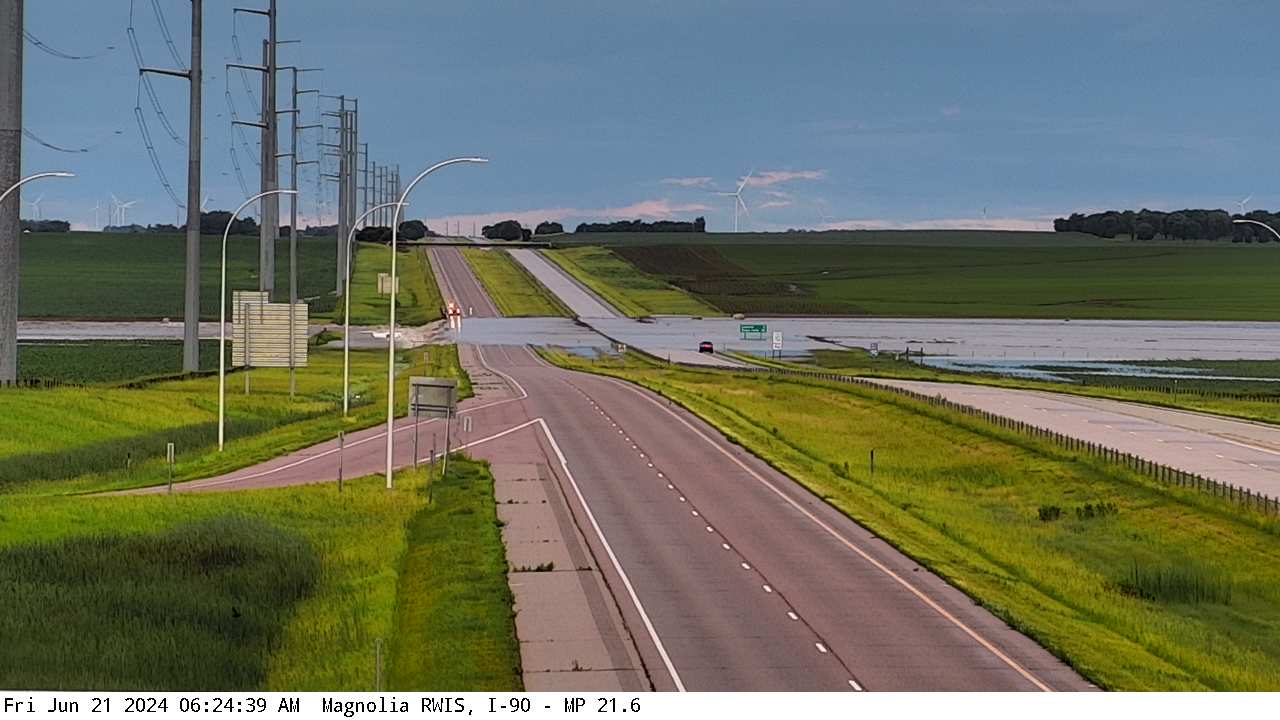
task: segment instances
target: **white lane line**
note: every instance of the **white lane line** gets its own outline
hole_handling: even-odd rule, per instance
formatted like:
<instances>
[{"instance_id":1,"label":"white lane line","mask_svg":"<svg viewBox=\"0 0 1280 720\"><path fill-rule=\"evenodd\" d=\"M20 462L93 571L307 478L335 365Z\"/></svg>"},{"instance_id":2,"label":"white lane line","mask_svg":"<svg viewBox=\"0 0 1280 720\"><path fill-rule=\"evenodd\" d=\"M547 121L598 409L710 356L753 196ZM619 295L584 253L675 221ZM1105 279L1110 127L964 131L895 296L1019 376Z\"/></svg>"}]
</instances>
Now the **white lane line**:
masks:
<instances>
[{"instance_id":1,"label":"white lane line","mask_svg":"<svg viewBox=\"0 0 1280 720\"><path fill-rule=\"evenodd\" d=\"M709 525L705 528L708 533L713 533L714 531L713 527Z\"/></svg>"},{"instance_id":2,"label":"white lane line","mask_svg":"<svg viewBox=\"0 0 1280 720\"><path fill-rule=\"evenodd\" d=\"M773 589L770 585L766 584L764 584L763 586L762 584L762 589L767 593L773 593Z\"/></svg>"},{"instance_id":3,"label":"white lane line","mask_svg":"<svg viewBox=\"0 0 1280 720\"><path fill-rule=\"evenodd\" d=\"M833 527L819 518L776 486L681 416L629 384L613 378L603 378L638 396L674 418L753 478L811 521L825 532L886 575L994 655L1009 667L1040 690L1053 693L1053 689L1037 678L1020 664L912 584L856 545Z\"/></svg>"},{"instance_id":4,"label":"white lane line","mask_svg":"<svg viewBox=\"0 0 1280 720\"><path fill-rule=\"evenodd\" d=\"M680 496L678 500L682 503L686 502L686 498L684 496Z\"/></svg>"},{"instance_id":5,"label":"white lane line","mask_svg":"<svg viewBox=\"0 0 1280 720\"><path fill-rule=\"evenodd\" d=\"M815 642L815 646L819 652L825 654L829 652L827 648L820 642Z\"/></svg>"},{"instance_id":6,"label":"white lane line","mask_svg":"<svg viewBox=\"0 0 1280 720\"><path fill-rule=\"evenodd\" d=\"M699 512L697 510L693 510L692 509L691 514L696 517L699 516Z\"/></svg>"},{"instance_id":7,"label":"white lane line","mask_svg":"<svg viewBox=\"0 0 1280 720\"><path fill-rule=\"evenodd\" d=\"M1221 454L1216 454L1215 452L1215 457L1219 459L1225 459L1223 455Z\"/></svg>"},{"instance_id":8,"label":"white lane line","mask_svg":"<svg viewBox=\"0 0 1280 720\"><path fill-rule=\"evenodd\" d=\"M799 617L796 613L792 611L787 611L787 615L791 621L798 621Z\"/></svg>"},{"instance_id":9,"label":"white lane line","mask_svg":"<svg viewBox=\"0 0 1280 720\"><path fill-rule=\"evenodd\" d=\"M850 679L848 683L852 689L859 692L863 692L863 688L854 680Z\"/></svg>"},{"instance_id":10,"label":"white lane line","mask_svg":"<svg viewBox=\"0 0 1280 720\"><path fill-rule=\"evenodd\" d=\"M673 490L674 490L674 486L672 484L668 484L667 487L668 489Z\"/></svg>"},{"instance_id":11,"label":"white lane line","mask_svg":"<svg viewBox=\"0 0 1280 720\"><path fill-rule=\"evenodd\" d=\"M730 545L726 543L722 543L722 548L727 551L731 550L731 546Z\"/></svg>"},{"instance_id":12,"label":"white lane line","mask_svg":"<svg viewBox=\"0 0 1280 720\"><path fill-rule=\"evenodd\" d=\"M741 562L740 565L744 570L750 570L750 565L746 562Z\"/></svg>"},{"instance_id":13,"label":"white lane line","mask_svg":"<svg viewBox=\"0 0 1280 720\"><path fill-rule=\"evenodd\" d=\"M589 521L627 591L645 627L676 687L679 692L686 692L685 687L651 621L639 599L634 588L596 519L567 464L567 460L543 418L536 418L533 422L537 422L551 444L566 475Z\"/></svg>"}]
</instances>

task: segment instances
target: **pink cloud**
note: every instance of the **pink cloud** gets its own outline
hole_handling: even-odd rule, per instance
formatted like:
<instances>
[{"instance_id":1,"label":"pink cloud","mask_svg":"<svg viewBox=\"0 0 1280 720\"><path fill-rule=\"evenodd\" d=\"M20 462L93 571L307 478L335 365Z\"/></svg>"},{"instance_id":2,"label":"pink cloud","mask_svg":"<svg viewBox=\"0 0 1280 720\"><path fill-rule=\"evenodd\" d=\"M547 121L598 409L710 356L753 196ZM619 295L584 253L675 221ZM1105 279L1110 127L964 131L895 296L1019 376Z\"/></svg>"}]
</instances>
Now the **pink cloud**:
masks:
<instances>
[{"instance_id":1,"label":"pink cloud","mask_svg":"<svg viewBox=\"0 0 1280 720\"><path fill-rule=\"evenodd\" d=\"M593 208L578 208L564 207L518 210L473 214L464 214L427 218L423 221L431 228L443 228L446 222L450 224L461 223L463 232L470 232L473 224L477 230L483 226L510 219L516 220L526 227L532 227L543 221L558 221L567 225L574 221L603 220L668 219L682 215L710 211L711 207L702 203L674 203L665 199L642 201L619 207Z\"/></svg>"},{"instance_id":2,"label":"pink cloud","mask_svg":"<svg viewBox=\"0 0 1280 720\"><path fill-rule=\"evenodd\" d=\"M819 230L1003 230L1026 231L1047 231L1053 229L1052 220L1040 218L944 218L913 221L898 221L878 219L850 220L826 223L818 227Z\"/></svg>"},{"instance_id":3,"label":"pink cloud","mask_svg":"<svg viewBox=\"0 0 1280 720\"><path fill-rule=\"evenodd\" d=\"M674 177L661 180L661 184L672 185L689 188L700 187L706 187L712 183L712 177Z\"/></svg>"},{"instance_id":4,"label":"pink cloud","mask_svg":"<svg viewBox=\"0 0 1280 720\"><path fill-rule=\"evenodd\" d=\"M810 181L824 179L826 175L826 170L814 170L792 171L775 170L773 171L762 171L754 173L746 183L746 187L767 187L783 183L799 180L806 180Z\"/></svg>"},{"instance_id":5,"label":"pink cloud","mask_svg":"<svg viewBox=\"0 0 1280 720\"><path fill-rule=\"evenodd\" d=\"M790 206L794 203L788 200L772 200L761 203L756 206L756 209L760 210L772 208L781 208Z\"/></svg>"}]
</instances>

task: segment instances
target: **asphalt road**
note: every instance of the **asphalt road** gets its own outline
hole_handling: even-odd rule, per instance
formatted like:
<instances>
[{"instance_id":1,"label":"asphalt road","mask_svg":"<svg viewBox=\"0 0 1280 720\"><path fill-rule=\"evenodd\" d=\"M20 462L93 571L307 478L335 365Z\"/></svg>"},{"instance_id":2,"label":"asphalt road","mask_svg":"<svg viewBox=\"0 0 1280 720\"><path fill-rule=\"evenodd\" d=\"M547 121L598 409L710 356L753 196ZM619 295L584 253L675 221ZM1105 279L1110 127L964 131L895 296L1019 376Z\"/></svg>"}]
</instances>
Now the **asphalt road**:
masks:
<instances>
[{"instance_id":1,"label":"asphalt road","mask_svg":"<svg viewBox=\"0 0 1280 720\"><path fill-rule=\"evenodd\" d=\"M470 368L482 393L462 409L472 420L472 432L457 434L458 445L476 450L515 433L537 433L544 448L543 462L555 475L626 620L656 689L708 690L1075 690L1090 686L1049 653L784 476L728 442L705 423L652 394L619 381L552 368L523 348L489 347L479 357L485 366ZM381 471L385 436L376 428L352 435L342 453L331 442L226 476L179 485L175 491L221 491L336 480L340 457L347 478ZM397 424L396 464L413 462L412 421ZM444 435L439 421L419 426L419 457L425 460Z\"/></svg>"},{"instance_id":2,"label":"asphalt road","mask_svg":"<svg viewBox=\"0 0 1280 720\"><path fill-rule=\"evenodd\" d=\"M464 319L469 317L484 318L492 318L501 317L499 310L470 269L459 248L455 247L428 248L430 263L437 280L437 284L446 303L455 302L462 308Z\"/></svg>"}]
</instances>

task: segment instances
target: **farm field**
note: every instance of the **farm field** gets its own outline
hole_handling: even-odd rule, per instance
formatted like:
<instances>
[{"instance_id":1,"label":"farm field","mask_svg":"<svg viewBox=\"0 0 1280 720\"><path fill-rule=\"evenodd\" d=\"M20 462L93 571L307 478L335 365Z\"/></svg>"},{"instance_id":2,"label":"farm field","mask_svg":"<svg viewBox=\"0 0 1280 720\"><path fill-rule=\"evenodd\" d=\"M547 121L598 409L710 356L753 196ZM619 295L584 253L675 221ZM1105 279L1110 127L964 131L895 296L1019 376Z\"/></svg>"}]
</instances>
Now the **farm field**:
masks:
<instances>
[{"instance_id":1,"label":"farm field","mask_svg":"<svg viewBox=\"0 0 1280 720\"><path fill-rule=\"evenodd\" d=\"M504 250L498 249L461 248L464 258L504 317L568 317L571 313L558 298L550 292Z\"/></svg>"},{"instance_id":2,"label":"farm field","mask_svg":"<svg viewBox=\"0 0 1280 720\"><path fill-rule=\"evenodd\" d=\"M943 577L1108 690L1276 690L1280 685L1280 522L1207 495L1160 484L1115 465L998 428L983 421L881 391L814 380L740 375L723 371L675 369L636 357L588 359L551 351L545 355L562 366L621 377L654 390L697 413L727 435ZM877 459L874 474L866 461L873 448Z\"/></svg>"},{"instance_id":3,"label":"farm field","mask_svg":"<svg viewBox=\"0 0 1280 720\"><path fill-rule=\"evenodd\" d=\"M56 384L86 384L123 383L182 374L182 342L157 340L153 341L58 341L22 342L18 346L19 368L19 382L30 382ZM200 344L201 372L217 371L217 341L204 340Z\"/></svg>"},{"instance_id":4,"label":"farm field","mask_svg":"<svg viewBox=\"0 0 1280 720\"><path fill-rule=\"evenodd\" d=\"M349 431L373 425L385 417L386 372L386 351L352 351L351 356L353 402L350 417L341 418L341 350L313 350L309 367L298 370L296 399L289 400L288 369L256 369L250 373L251 395L243 394L244 372L228 376L226 452L217 453L217 377L209 376L157 382L134 388L115 387L31 389L17 388L0 391L0 493L66 494L155 485L167 482L167 468L163 461L168 441L177 445L176 480L214 476L335 437L340 430ZM395 398L403 413L408 374L463 377L454 346L434 346L426 350L402 353Z\"/></svg>"},{"instance_id":5,"label":"farm field","mask_svg":"<svg viewBox=\"0 0 1280 720\"><path fill-rule=\"evenodd\" d=\"M674 315L718 315L714 309L690 294L658 278L638 271L611 250L598 247L586 246L545 251L546 256L579 281L594 291L615 308L630 317L638 317L667 314Z\"/></svg>"},{"instance_id":6,"label":"farm field","mask_svg":"<svg viewBox=\"0 0 1280 720\"><path fill-rule=\"evenodd\" d=\"M23 236L20 248L19 314L23 318L129 319L183 318L185 237L180 235L74 233L34 233ZM334 305L336 247L334 238L298 238L299 273L299 298L309 299L312 316L330 312ZM228 243L228 292L237 289L258 289L258 237L230 236ZM221 236L203 236L201 248L201 307L204 320L217 320ZM276 301L288 301L288 239L277 242Z\"/></svg>"},{"instance_id":7,"label":"farm field","mask_svg":"<svg viewBox=\"0 0 1280 720\"><path fill-rule=\"evenodd\" d=\"M972 239L944 245L935 239L912 244L876 245L857 242L828 244L789 240L801 235L773 236L777 243L675 243L671 238L650 238L650 244L629 243L611 244L608 249L572 248L550 254L585 253L595 261L576 270L627 302L642 293L619 281L640 271L649 283L667 283L724 312L760 315L820 315L930 317L1156 319L1266 321L1279 319L1280 287L1271 280L1280 272L1280 250L1267 245L1195 244L1060 241L1052 245L1041 239L1029 244L976 245ZM634 270L616 267L617 258L625 260Z\"/></svg>"},{"instance_id":8,"label":"farm field","mask_svg":"<svg viewBox=\"0 0 1280 720\"><path fill-rule=\"evenodd\" d=\"M1093 376L1077 375L1079 382L1056 382L983 373L955 371L928 366L882 354L873 358L864 350L816 350L807 361L779 361L731 351L731 356L752 364L807 370L825 369L857 376L964 383L1065 393L1091 397L1105 398L1214 414L1280 425L1280 382L1202 380L1180 380L1176 385L1168 378L1145 378L1134 376ZM1280 361L1202 361L1192 360L1153 363L1133 362L1132 365L1198 367L1223 374L1242 377L1280 377Z\"/></svg>"},{"instance_id":9,"label":"farm field","mask_svg":"<svg viewBox=\"0 0 1280 720\"><path fill-rule=\"evenodd\" d=\"M400 289L397 301L397 325L423 325L442 318L443 300L432 273L426 252L418 249L399 253L397 261L397 273ZM357 243L351 281L351 324L356 325L388 325L390 301L388 296L377 293L377 278L380 273L388 273L390 269L390 248L379 244ZM334 314L335 322L342 322L343 304L337 304Z\"/></svg>"},{"instance_id":10,"label":"farm field","mask_svg":"<svg viewBox=\"0 0 1280 720\"><path fill-rule=\"evenodd\" d=\"M1127 243L1127 238L1109 240L1082 233L1060 233L1048 231L932 230L834 230L830 231L779 232L633 233L572 233L552 237L554 247L570 247L587 245L614 246L667 244L684 245L878 245L1016 247L1039 246L1109 246Z\"/></svg>"},{"instance_id":11,"label":"farm field","mask_svg":"<svg viewBox=\"0 0 1280 720\"><path fill-rule=\"evenodd\" d=\"M426 501L426 470L400 472L395 490L387 491L378 477L349 481L340 495L333 484L216 494L97 497L6 497L0 531L0 584L15 590L0 621L0 675L7 685L35 689L179 691L374 691L376 643L383 644L384 690L520 690L519 661L506 568L487 465L457 458L447 479L433 478L433 501ZM453 653L442 662L424 663L404 650L430 648L442 650L484 647L484 652Z\"/></svg>"}]
</instances>

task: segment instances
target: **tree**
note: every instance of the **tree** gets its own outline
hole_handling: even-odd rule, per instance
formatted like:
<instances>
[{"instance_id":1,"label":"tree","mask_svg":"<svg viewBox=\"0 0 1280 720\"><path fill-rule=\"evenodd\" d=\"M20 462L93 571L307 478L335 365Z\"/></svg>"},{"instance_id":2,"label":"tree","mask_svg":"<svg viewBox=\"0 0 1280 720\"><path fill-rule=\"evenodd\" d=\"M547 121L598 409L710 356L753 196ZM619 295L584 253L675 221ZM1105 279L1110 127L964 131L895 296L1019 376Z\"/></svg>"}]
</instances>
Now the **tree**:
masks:
<instances>
[{"instance_id":1,"label":"tree","mask_svg":"<svg viewBox=\"0 0 1280 720\"><path fill-rule=\"evenodd\" d=\"M558 222L544 221L536 226L534 233L536 235L561 234L565 232L562 224Z\"/></svg>"},{"instance_id":2,"label":"tree","mask_svg":"<svg viewBox=\"0 0 1280 720\"><path fill-rule=\"evenodd\" d=\"M427 236L428 230L424 223L420 220L406 220L400 224L398 232L401 237L407 240L419 240Z\"/></svg>"},{"instance_id":3,"label":"tree","mask_svg":"<svg viewBox=\"0 0 1280 720\"><path fill-rule=\"evenodd\" d=\"M522 240L524 236L524 230L519 222L515 220L507 220L488 226L482 227L482 234L486 239L516 241Z\"/></svg>"},{"instance_id":4,"label":"tree","mask_svg":"<svg viewBox=\"0 0 1280 720\"><path fill-rule=\"evenodd\" d=\"M1149 241L1153 239L1155 235L1155 228L1150 222L1141 221L1136 224L1135 229L1136 239L1142 241Z\"/></svg>"}]
</instances>

